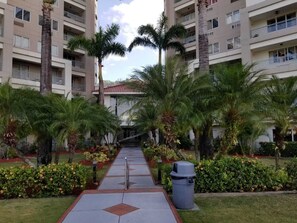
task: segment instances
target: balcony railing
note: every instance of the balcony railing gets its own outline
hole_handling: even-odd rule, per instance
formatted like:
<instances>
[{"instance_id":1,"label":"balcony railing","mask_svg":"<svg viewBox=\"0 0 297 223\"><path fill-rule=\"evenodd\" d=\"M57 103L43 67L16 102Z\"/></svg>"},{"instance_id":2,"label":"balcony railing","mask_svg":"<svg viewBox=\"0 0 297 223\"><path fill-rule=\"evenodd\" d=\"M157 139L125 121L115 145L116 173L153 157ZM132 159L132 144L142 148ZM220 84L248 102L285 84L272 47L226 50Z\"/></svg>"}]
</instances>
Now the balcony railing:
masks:
<instances>
[{"instance_id":1,"label":"balcony railing","mask_svg":"<svg viewBox=\"0 0 297 223\"><path fill-rule=\"evenodd\" d=\"M27 80L31 81L40 82L40 73L34 72L29 72L21 71L17 69L13 69L12 76L14 78L23 80ZM52 77L52 84L63 85L65 85L65 82L63 77L54 75Z\"/></svg>"},{"instance_id":2,"label":"balcony railing","mask_svg":"<svg viewBox=\"0 0 297 223\"><path fill-rule=\"evenodd\" d=\"M297 18L293 18L285 21L282 21L277 23L271 24L266 26L251 30L251 38L255 38L266 34L269 33L281 30L288 28L293 27L297 25Z\"/></svg>"},{"instance_id":3,"label":"balcony railing","mask_svg":"<svg viewBox=\"0 0 297 223\"><path fill-rule=\"evenodd\" d=\"M174 0L174 3L178 3L179 2L183 0Z\"/></svg>"},{"instance_id":4,"label":"balcony railing","mask_svg":"<svg viewBox=\"0 0 297 223\"><path fill-rule=\"evenodd\" d=\"M80 61L78 61L72 60L72 65L74 68L85 69L85 63L84 63Z\"/></svg>"},{"instance_id":5,"label":"balcony railing","mask_svg":"<svg viewBox=\"0 0 297 223\"><path fill-rule=\"evenodd\" d=\"M190 37L186 37L183 41L183 44L186 44L191 43L196 41L196 36L188 36Z\"/></svg>"},{"instance_id":6,"label":"balcony railing","mask_svg":"<svg viewBox=\"0 0 297 223\"><path fill-rule=\"evenodd\" d=\"M194 12L192 13L191 13L185 16L181 17L177 19L177 23L182 23L192 20L196 19L195 18L195 12Z\"/></svg>"},{"instance_id":7,"label":"balcony railing","mask_svg":"<svg viewBox=\"0 0 297 223\"><path fill-rule=\"evenodd\" d=\"M81 23L85 23L85 19L82 17L66 11L64 11L64 16L66 17L74 20Z\"/></svg>"},{"instance_id":8,"label":"balcony railing","mask_svg":"<svg viewBox=\"0 0 297 223\"><path fill-rule=\"evenodd\" d=\"M72 86L72 90L75 91L79 91L84 92L86 88L85 85L86 84L81 84L73 83Z\"/></svg>"},{"instance_id":9,"label":"balcony railing","mask_svg":"<svg viewBox=\"0 0 297 223\"><path fill-rule=\"evenodd\" d=\"M65 34L64 35L64 39L65 41L69 41L70 39L74 37L73 35Z\"/></svg>"},{"instance_id":10,"label":"balcony railing","mask_svg":"<svg viewBox=\"0 0 297 223\"><path fill-rule=\"evenodd\" d=\"M269 68L282 65L287 66L289 62L290 63L296 63L297 65L297 55L296 53L294 54L289 54L285 56L275 57L265 60L258 61L256 62L256 66L255 68L259 70L262 69L271 69Z\"/></svg>"}]
</instances>

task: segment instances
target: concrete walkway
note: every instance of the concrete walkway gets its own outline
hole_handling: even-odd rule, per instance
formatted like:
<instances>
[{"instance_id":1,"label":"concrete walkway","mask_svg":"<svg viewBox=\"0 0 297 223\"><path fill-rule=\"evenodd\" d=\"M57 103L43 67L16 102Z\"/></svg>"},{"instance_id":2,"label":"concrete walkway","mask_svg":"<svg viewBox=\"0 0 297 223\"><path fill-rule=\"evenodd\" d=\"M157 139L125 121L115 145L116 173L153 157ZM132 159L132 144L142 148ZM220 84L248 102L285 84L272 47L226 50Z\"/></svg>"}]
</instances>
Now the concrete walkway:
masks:
<instances>
[{"instance_id":1,"label":"concrete walkway","mask_svg":"<svg viewBox=\"0 0 297 223\"><path fill-rule=\"evenodd\" d=\"M132 223L182 223L182 222L176 210L172 204L166 193L162 188L155 185L151 176L150 171L145 160L142 152L140 148L123 148L118 155L97 190L84 191L64 214L58 222L61 223ZM127 157L129 166L130 178L129 190L125 190L125 157Z\"/></svg>"}]
</instances>

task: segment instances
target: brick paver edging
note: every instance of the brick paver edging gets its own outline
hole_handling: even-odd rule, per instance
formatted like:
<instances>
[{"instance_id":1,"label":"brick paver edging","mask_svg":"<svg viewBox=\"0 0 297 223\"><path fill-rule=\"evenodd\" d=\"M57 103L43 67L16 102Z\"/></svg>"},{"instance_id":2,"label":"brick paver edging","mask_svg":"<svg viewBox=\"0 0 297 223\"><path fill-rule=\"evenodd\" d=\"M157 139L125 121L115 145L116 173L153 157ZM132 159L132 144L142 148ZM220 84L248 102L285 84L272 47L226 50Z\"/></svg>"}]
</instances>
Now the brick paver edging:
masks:
<instances>
[{"instance_id":1,"label":"brick paver edging","mask_svg":"<svg viewBox=\"0 0 297 223\"><path fill-rule=\"evenodd\" d=\"M72 204L64 213L60 218L57 223L62 223L67 216L72 210L76 205L82 197L83 195L88 194L99 194L118 193L128 193L155 192L162 192L164 195L167 201L174 216L177 223L183 223L183 222L179 215L177 211L167 194L164 189L160 188L142 188L140 189L119 190L86 190L81 193Z\"/></svg>"}]
</instances>

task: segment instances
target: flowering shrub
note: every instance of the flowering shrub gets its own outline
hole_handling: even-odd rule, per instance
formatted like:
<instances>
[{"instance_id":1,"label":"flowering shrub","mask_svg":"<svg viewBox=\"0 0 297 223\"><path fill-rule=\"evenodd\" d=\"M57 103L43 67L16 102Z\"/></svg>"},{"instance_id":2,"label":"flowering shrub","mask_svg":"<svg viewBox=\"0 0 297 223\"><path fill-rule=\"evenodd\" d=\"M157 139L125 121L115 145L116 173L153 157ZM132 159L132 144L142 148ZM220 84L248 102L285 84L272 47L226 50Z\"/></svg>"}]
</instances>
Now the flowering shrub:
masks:
<instances>
[{"instance_id":1,"label":"flowering shrub","mask_svg":"<svg viewBox=\"0 0 297 223\"><path fill-rule=\"evenodd\" d=\"M101 152L89 153L91 152L86 152L82 153L85 155L86 160L91 161L96 161L100 163L107 162L105 161L109 161L109 159L105 153Z\"/></svg>"},{"instance_id":2,"label":"flowering shrub","mask_svg":"<svg viewBox=\"0 0 297 223\"><path fill-rule=\"evenodd\" d=\"M55 196L70 195L79 191L81 191L85 188L86 184L87 171L86 168L78 164L53 164L46 166L42 166L38 168L24 167L0 168L0 198L16 198L39 197L50 197Z\"/></svg>"}]
</instances>

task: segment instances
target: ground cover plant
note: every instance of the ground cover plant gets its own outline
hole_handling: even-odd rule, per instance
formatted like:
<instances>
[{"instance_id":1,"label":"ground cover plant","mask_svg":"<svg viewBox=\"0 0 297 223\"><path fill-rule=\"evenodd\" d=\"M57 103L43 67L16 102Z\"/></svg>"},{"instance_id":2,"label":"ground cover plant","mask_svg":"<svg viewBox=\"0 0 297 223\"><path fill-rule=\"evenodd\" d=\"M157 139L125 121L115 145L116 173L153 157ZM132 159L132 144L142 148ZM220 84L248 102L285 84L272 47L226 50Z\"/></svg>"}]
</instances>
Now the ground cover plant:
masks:
<instances>
[{"instance_id":1,"label":"ground cover plant","mask_svg":"<svg viewBox=\"0 0 297 223\"><path fill-rule=\"evenodd\" d=\"M291 194L289 195L285 194L283 195L261 196L256 196L244 197L240 196L236 197L200 197L195 200L196 203L200 209L200 211L178 211L184 223L214 223L218 222L223 223L248 223L252 222L257 223L276 223L280 222L285 223L292 223L297 222L297 214L296 210L297 200L297 194Z\"/></svg>"}]
</instances>

